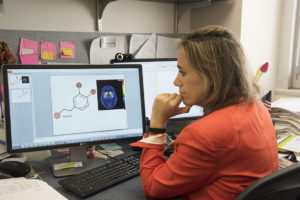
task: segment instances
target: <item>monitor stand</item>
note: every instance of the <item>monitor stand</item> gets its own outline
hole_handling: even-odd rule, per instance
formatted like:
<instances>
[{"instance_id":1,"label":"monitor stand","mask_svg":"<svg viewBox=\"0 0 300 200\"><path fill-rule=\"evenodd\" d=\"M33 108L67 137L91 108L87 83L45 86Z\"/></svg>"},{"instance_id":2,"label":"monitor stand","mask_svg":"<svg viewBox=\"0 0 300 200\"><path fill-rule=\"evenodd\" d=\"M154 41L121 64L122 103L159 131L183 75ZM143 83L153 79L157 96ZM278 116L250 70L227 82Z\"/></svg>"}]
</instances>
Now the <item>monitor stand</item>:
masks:
<instances>
[{"instance_id":1,"label":"monitor stand","mask_svg":"<svg viewBox=\"0 0 300 200\"><path fill-rule=\"evenodd\" d=\"M87 157L87 146L79 146L77 147L70 147L69 150L69 157L59 158L57 158L57 154L59 154L59 153L52 151L52 158L54 158L54 159L51 163L52 172L55 177L60 177L78 174L89 169L102 165L106 163L106 161L102 159L93 158L89 159ZM54 165L57 164L65 163L69 163L70 162L80 162L82 163L82 167L73 167L62 169L54 170Z\"/></svg>"},{"instance_id":2,"label":"monitor stand","mask_svg":"<svg viewBox=\"0 0 300 200\"><path fill-rule=\"evenodd\" d=\"M87 146L81 146L77 147L69 147L69 150L70 162L81 162L86 163L87 161Z\"/></svg>"}]
</instances>

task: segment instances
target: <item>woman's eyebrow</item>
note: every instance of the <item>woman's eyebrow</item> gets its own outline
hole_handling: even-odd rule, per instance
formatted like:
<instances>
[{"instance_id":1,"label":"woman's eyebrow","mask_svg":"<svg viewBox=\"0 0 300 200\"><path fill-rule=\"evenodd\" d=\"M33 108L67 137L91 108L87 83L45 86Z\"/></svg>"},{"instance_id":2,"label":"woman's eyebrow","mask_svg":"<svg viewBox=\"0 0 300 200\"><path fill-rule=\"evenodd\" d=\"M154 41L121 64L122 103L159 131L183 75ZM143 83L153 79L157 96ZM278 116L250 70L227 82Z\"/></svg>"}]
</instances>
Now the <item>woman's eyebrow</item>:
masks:
<instances>
[{"instance_id":1,"label":"woman's eyebrow","mask_svg":"<svg viewBox=\"0 0 300 200\"><path fill-rule=\"evenodd\" d=\"M183 67L179 65L177 65L177 67L179 70L183 70Z\"/></svg>"}]
</instances>

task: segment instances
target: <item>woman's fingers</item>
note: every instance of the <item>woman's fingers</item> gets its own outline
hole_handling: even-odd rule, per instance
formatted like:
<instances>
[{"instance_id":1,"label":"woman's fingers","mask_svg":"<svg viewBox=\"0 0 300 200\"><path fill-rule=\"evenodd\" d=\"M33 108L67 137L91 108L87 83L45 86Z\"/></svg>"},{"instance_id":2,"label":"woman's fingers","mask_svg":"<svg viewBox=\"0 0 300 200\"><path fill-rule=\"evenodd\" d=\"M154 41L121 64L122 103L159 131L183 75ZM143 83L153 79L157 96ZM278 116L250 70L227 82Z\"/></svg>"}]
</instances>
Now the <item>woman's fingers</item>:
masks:
<instances>
[{"instance_id":1,"label":"woman's fingers","mask_svg":"<svg viewBox=\"0 0 300 200\"><path fill-rule=\"evenodd\" d=\"M168 143L167 146L170 147L174 147L174 141L172 141Z\"/></svg>"},{"instance_id":2,"label":"woman's fingers","mask_svg":"<svg viewBox=\"0 0 300 200\"><path fill-rule=\"evenodd\" d=\"M152 121L156 126L165 126L166 123L168 119L176 115L186 113L190 111L191 106L187 106L180 108L179 107L179 106L182 101L182 96L179 94L172 94L165 93L158 95L155 99L155 100L153 104L151 119L151 123L152 125Z\"/></svg>"},{"instance_id":3,"label":"woman's fingers","mask_svg":"<svg viewBox=\"0 0 300 200\"><path fill-rule=\"evenodd\" d=\"M187 106L179 108L178 107L177 114L181 114L188 113L191 107L192 106Z\"/></svg>"},{"instance_id":4,"label":"woman's fingers","mask_svg":"<svg viewBox=\"0 0 300 200\"><path fill-rule=\"evenodd\" d=\"M176 107L180 107L179 106L182 101L182 96L177 94L176 95L175 99L176 105Z\"/></svg>"}]
</instances>

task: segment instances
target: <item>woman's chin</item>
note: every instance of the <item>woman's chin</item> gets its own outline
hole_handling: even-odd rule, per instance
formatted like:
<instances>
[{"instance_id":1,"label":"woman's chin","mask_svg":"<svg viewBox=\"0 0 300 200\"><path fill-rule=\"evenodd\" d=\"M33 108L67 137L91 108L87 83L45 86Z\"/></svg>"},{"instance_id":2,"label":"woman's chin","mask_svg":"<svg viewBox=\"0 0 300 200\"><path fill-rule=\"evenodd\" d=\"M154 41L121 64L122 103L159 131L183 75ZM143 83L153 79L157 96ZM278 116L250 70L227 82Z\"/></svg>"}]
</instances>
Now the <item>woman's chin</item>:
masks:
<instances>
[{"instance_id":1,"label":"woman's chin","mask_svg":"<svg viewBox=\"0 0 300 200\"><path fill-rule=\"evenodd\" d=\"M200 106L198 102L196 102L188 101L188 100L183 98L183 103L187 106L194 106L195 105Z\"/></svg>"},{"instance_id":2,"label":"woman's chin","mask_svg":"<svg viewBox=\"0 0 300 200\"><path fill-rule=\"evenodd\" d=\"M192 106L195 105L190 102L184 99L183 98L183 103L187 106Z\"/></svg>"}]
</instances>

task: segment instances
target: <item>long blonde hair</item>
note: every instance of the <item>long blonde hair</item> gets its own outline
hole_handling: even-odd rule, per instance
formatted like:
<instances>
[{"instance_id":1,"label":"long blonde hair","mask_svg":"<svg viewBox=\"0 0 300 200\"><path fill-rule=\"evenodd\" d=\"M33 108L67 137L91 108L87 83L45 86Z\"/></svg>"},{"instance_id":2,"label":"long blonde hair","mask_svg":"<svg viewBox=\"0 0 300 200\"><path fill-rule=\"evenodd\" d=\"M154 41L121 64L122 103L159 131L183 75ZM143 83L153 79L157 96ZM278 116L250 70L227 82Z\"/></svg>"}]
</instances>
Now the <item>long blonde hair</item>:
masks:
<instances>
[{"instance_id":1,"label":"long blonde hair","mask_svg":"<svg viewBox=\"0 0 300 200\"><path fill-rule=\"evenodd\" d=\"M250 77L246 60L241 44L236 38L234 34L224 27L213 25L200 28L187 34L181 41L180 45L184 50L188 60L192 66L194 66L204 81L204 94L200 101L204 109L205 114L208 114L218 109L243 101L250 101L253 97L255 95L259 93L259 88L254 79Z\"/></svg>"}]
</instances>

